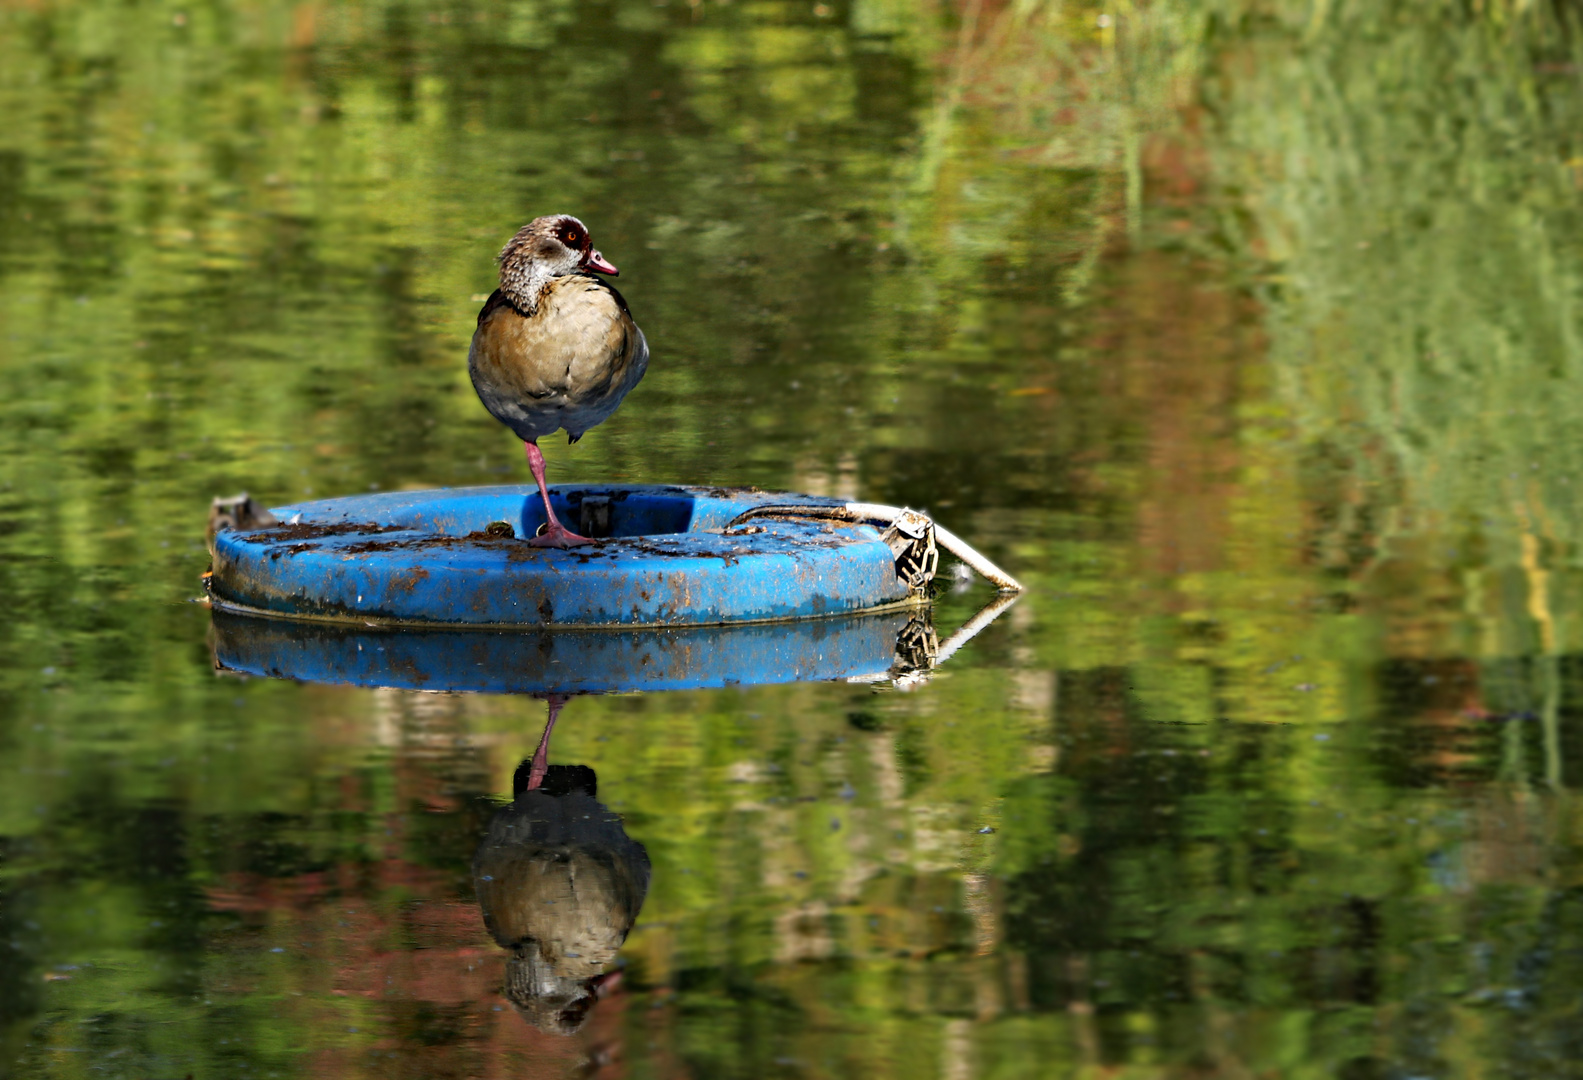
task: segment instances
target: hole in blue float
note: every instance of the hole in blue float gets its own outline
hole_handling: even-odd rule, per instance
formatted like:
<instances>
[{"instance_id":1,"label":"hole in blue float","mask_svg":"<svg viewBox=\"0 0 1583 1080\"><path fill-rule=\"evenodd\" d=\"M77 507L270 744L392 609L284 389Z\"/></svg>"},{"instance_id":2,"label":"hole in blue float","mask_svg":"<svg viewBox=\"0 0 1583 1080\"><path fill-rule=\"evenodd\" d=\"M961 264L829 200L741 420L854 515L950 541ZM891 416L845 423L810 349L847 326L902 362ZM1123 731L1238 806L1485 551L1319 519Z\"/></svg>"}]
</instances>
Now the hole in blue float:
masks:
<instances>
[{"instance_id":1,"label":"hole in blue float","mask_svg":"<svg viewBox=\"0 0 1583 1080\"><path fill-rule=\"evenodd\" d=\"M618 538L683 533L692 528L695 500L685 493L649 492L618 488L587 488L551 492L551 501L558 516L566 526L587 536L599 538ZM533 536L546 521L542 500L535 494L525 498L521 514L519 536Z\"/></svg>"}]
</instances>

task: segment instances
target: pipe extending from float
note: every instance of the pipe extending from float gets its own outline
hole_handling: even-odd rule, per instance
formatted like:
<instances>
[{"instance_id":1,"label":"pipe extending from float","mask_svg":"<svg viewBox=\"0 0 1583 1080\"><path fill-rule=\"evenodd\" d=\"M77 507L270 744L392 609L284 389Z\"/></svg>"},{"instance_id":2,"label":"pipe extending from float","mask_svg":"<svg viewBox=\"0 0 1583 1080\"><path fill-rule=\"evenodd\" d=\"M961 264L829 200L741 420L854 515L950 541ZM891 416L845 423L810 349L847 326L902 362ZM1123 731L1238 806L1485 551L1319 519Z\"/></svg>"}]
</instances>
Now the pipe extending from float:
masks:
<instances>
[{"instance_id":1,"label":"pipe extending from float","mask_svg":"<svg viewBox=\"0 0 1583 1080\"><path fill-rule=\"evenodd\" d=\"M1022 592L1024 586L961 538L937 522L932 523L937 542L954 556L1004 592ZM871 503L849 502L845 508L861 521L884 521L889 524L917 511Z\"/></svg>"}]
</instances>

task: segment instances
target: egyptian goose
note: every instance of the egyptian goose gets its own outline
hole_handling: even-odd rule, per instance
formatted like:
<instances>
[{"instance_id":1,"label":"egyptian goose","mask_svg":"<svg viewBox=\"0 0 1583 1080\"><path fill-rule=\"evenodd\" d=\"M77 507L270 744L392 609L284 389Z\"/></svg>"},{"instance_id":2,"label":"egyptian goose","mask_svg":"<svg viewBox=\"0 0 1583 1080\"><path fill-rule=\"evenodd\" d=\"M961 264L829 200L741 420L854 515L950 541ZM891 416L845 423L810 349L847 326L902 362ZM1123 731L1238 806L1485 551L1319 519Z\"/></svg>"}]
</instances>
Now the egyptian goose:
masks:
<instances>
[{"instance_id":1,"label":"egyptian goose","mask_svg":"<svg viewBox=\"0 0 1583 1080\"><path fill-rule=\"evenodd\" d=\"M537 218L518 230L498 256L500 287L490 295L480 312L469 352L469 373L476 392L488 411L524 441L527 459L546 509L547 527L529 542L539 546L569 547L592 542L564 528L550 503L538 439L564 427L571 443L612 414L645 373L650 354L643 334L634 322L621 294L594 274L618 275L618 270L593 248L587 228L575 216L553 215Z\"/></svg>"}]
</instances>

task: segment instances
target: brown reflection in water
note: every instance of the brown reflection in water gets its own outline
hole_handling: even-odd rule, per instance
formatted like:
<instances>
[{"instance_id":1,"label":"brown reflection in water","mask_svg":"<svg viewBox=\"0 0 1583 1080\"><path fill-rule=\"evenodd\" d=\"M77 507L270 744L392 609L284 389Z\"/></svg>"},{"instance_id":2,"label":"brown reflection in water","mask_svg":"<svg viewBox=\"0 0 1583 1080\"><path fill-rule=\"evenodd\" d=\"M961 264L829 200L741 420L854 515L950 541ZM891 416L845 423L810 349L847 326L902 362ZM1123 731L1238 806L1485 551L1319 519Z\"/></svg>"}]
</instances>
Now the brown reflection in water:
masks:
<instances>
[{"instance_id":1,"label":"brown reflection in water","mask_svg":"<svg viewBox=\"0 0 1583 1080\"><path fill-rule=\"evenodd\" d=\"M475 890L486 926L500 946L512 952L506 968L505 994L525 1019L544 1032L569 1035L580 1030L596 1000L611 989L620 972L605 971L633 926L648 890L652 866L644 846L627 836L621 818L596 800L597 778L591 767L547 764L549 740L565 698L550 697L548 721L535 756L522 762L514 773L514 801L494 816L472 862Z\"/></svg>"},{"instance_id":2,"label":"brown reflection in water","mask_svg":"<svg viewBox=\"0 0 1583 1080\"><path fill-rule=\"evenodd\" d=\"M1108 390L1125 400L1149 466L1139 472L1134 524L1139 570L1163 578L1225 569L1238 564L1237 502L1247 494L1251 464L1246 426L1240 413L1250 395L1250 358L1262 357L1264 346L1257 305L1196 262L1146 250L1114 268L1119 303L1097 310L1088 343L1095 355L1108 357Z\"/></svg>"}]
</instances>

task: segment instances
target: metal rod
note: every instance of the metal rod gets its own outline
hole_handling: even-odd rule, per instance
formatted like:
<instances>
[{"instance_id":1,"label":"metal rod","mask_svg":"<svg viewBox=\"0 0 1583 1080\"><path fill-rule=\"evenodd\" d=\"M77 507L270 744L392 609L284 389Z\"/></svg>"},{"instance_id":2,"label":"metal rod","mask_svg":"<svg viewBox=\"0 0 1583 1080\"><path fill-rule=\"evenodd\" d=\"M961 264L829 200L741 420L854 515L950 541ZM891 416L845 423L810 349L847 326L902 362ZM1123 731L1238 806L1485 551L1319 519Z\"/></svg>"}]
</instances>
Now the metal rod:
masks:
<instances>
[{"instance_id":1,"label":"metal rod","mask_svg":"<svg viewBox=\"0 0 1583 1080\"><path fill-rule=\"evenodd\" d=\"M937 543L1004 592L1021 592L1024 588L1018 581L972 547L967 542L936 522L934 526ZM892 523L905 511L901 508L867 503L850 502L844 508L856 517L866 520L877 520Z\"/></svg>"}]
</instances>

